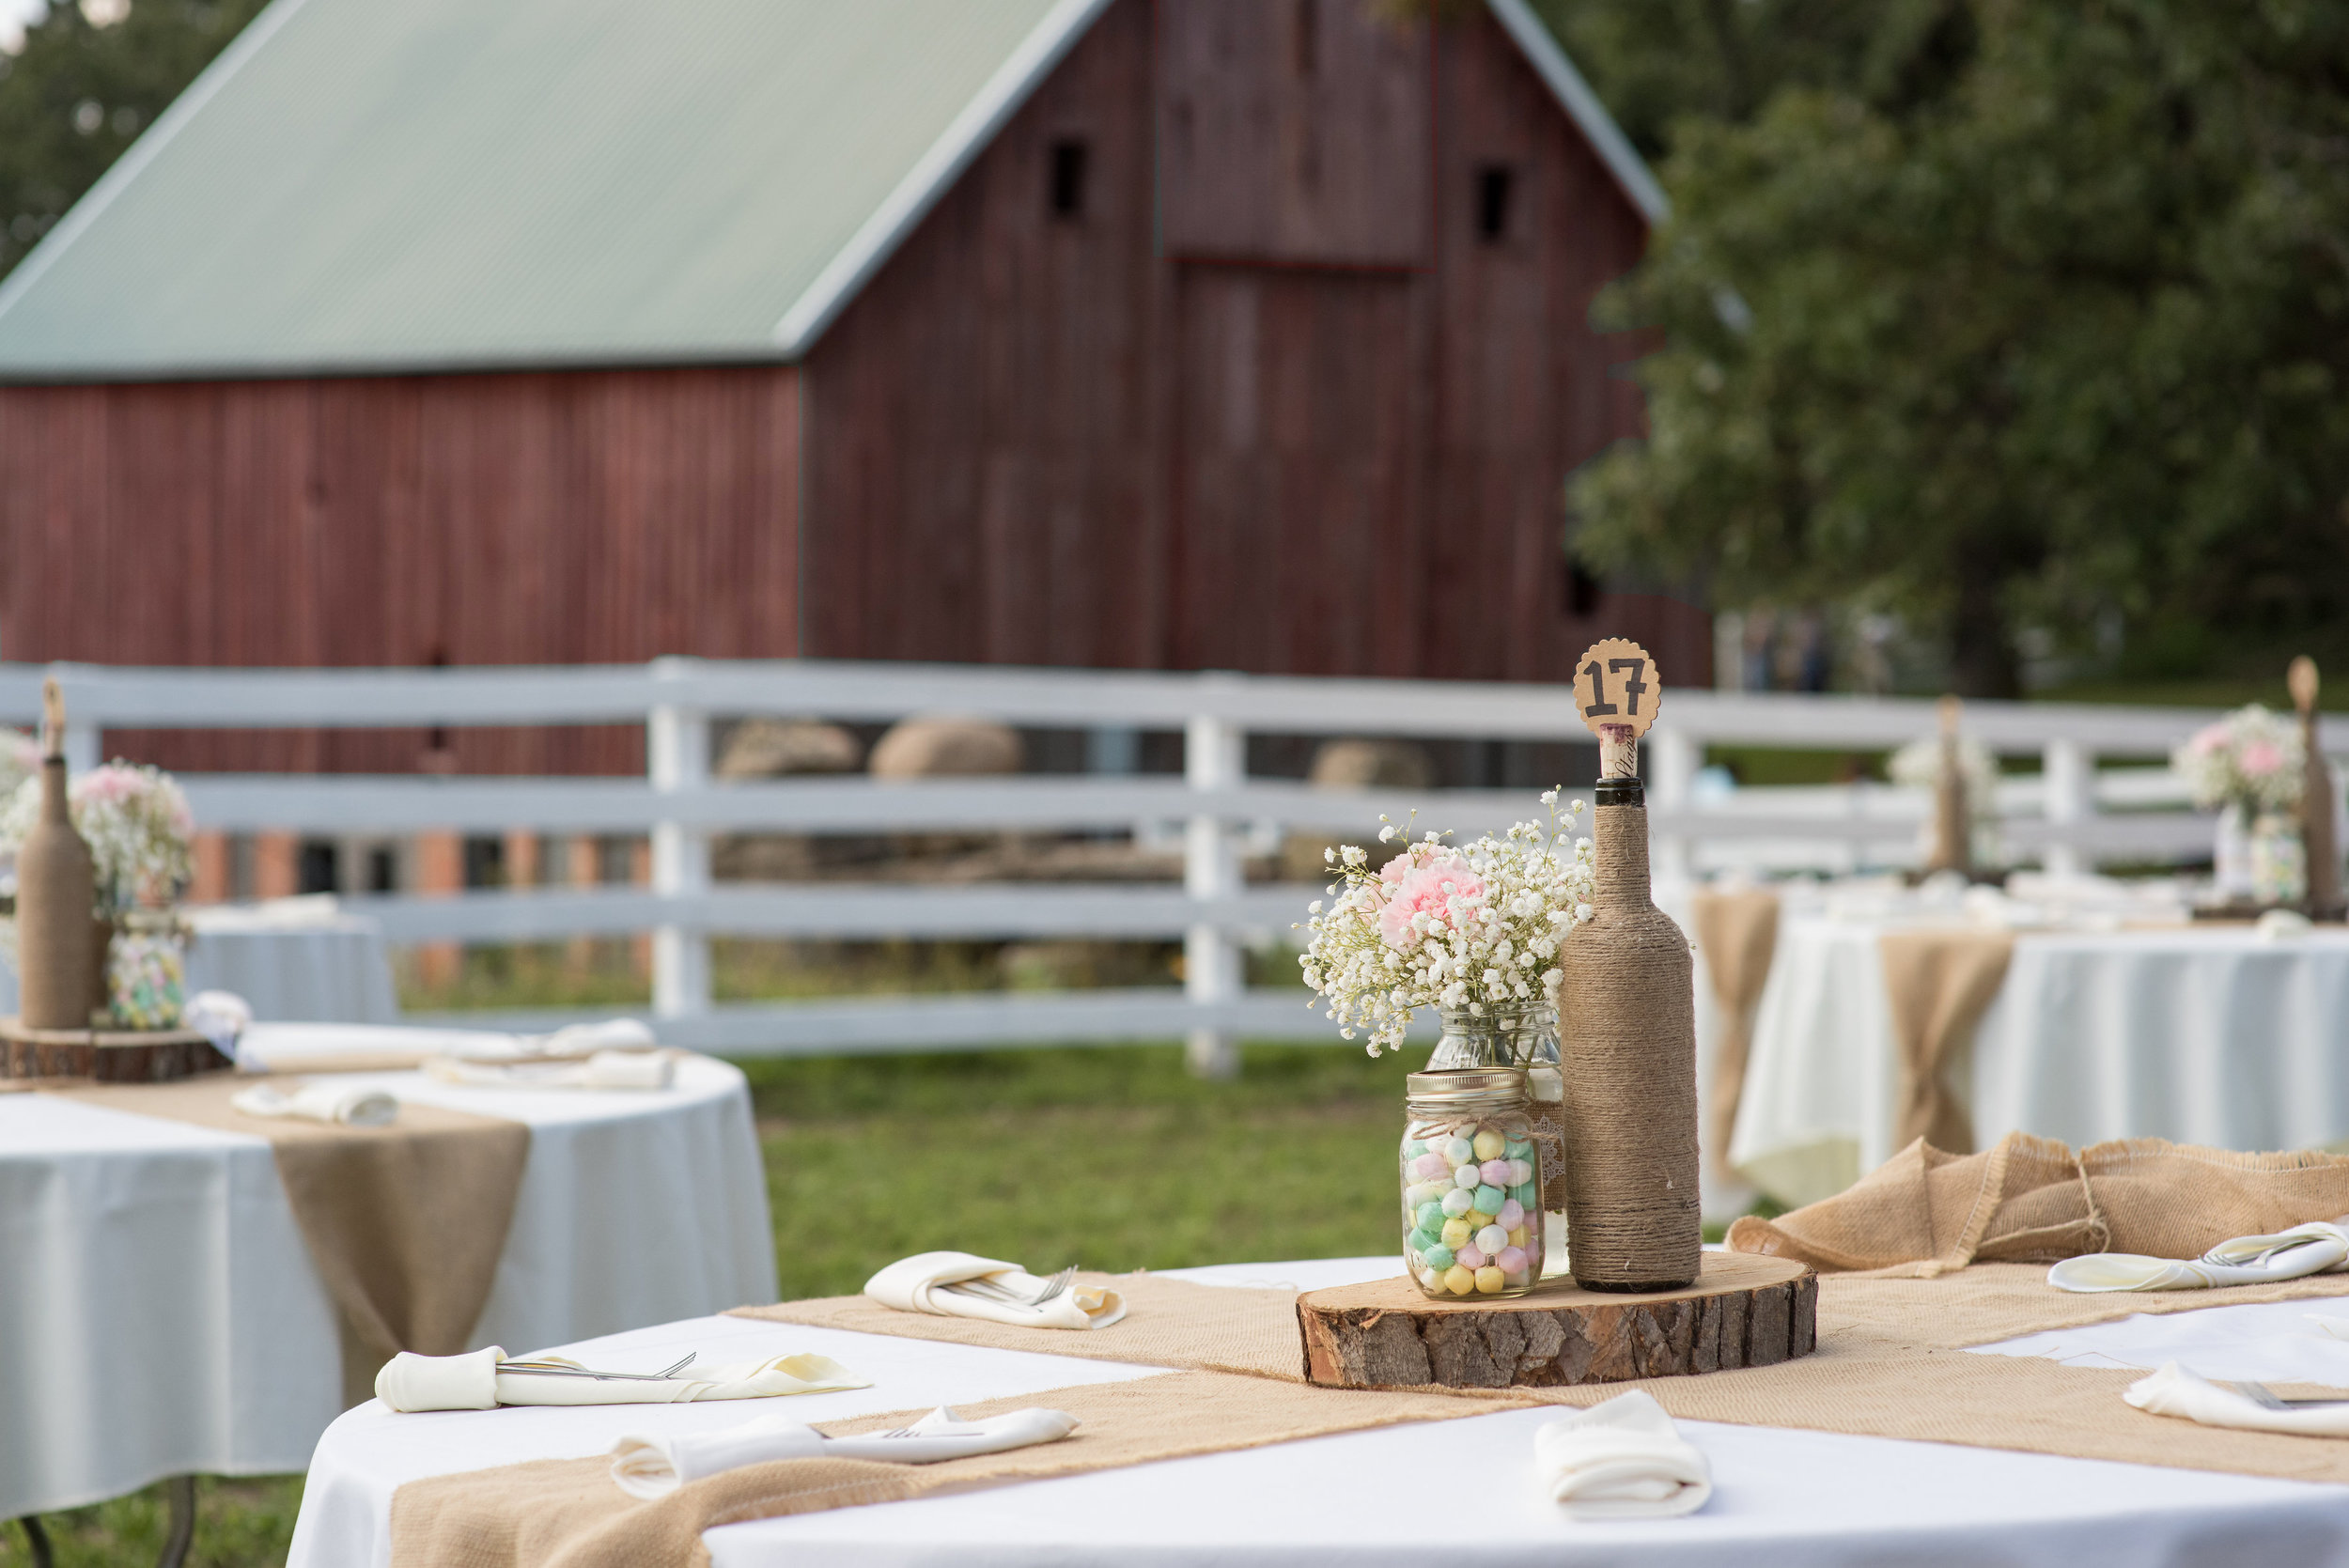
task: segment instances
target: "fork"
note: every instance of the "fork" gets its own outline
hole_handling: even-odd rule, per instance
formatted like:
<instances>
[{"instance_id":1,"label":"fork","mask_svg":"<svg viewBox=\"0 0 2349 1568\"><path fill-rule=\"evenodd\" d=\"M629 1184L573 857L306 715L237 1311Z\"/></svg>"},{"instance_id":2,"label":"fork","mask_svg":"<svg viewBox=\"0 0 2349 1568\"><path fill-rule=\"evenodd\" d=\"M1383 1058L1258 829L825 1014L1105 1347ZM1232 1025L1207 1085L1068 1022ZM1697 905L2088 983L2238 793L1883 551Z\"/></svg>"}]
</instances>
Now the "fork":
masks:
<instances>
[{"instance_id":1,"label":"fork","mask_svg":"<svg viewBox=\"0 0 2349 1568\"><path fill-rule=\"evenodd\" d=\"M2244 1381L2233 1384L2234 1389L2263 1407L2275 1410L2287 1410L2318 1406L2349 1405L2349 1398L2288 1398L2278 1395L2263 1383Z\"/></svg>"},{"instance_id":2,"label":"fork","mask_svg":"<svg viewBox=\"0 0 2349 1568\"><path fill-rule=\"evenodd\" d=\"M1002 1303L1026 1307L1038 1307L1065 1293L1072 1281L1077 1266L1069 1265L1047 1280L1038 1293L1032 1296L1024 1296L984 1277L955 1282L941 1288Z\"/></svg>"},{"instance_id":3,"label":"fork","mask_svg":"<svg viewBox=\"0 0 2349 1568\"><path fill-rule=\"evenodd\" d=\"M527 1360L501 1361L496 1368L499 1374L547 1375L584 1377L599 1380L624 1380L666 1381L695 1359L698 1353L689 1352L684 1358L660 1373L648 1374L598 1372L587 1369Z\"/></svg>"}]
</instances>

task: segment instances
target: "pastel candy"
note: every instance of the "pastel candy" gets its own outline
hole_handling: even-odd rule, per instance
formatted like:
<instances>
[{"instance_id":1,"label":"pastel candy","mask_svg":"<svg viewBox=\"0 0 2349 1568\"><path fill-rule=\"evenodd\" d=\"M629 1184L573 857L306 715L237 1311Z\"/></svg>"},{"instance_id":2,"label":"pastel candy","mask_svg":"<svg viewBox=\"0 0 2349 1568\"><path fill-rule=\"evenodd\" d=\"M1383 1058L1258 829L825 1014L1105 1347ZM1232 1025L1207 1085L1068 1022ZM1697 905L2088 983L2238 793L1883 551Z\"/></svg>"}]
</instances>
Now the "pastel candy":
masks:
<instances>
[{"instance_id":1,"label":"pastel candy","mask_svg":"<svg viewBox=\"0 0 2349 1568\"><path fill-rule=\"evenodd\" d=\"M1407 1190L1406 1197L1414 1209L1423 1203L1439 1202L1454 1188L1448 1179L1443 1181L1426 1181L1415 1184Z\"/></svg>"},{"instance_id":2,"label":"pastel candy","mask_svg":"<svg viewBox=\"0 0 2349 1568\"><path fill-rule=\"evenodd\" d=\"M1529 1141L1513 1139L1508 1141L1503 1151L1504 1157L1513 1159L1522 1159L1531 1157L1532 1145Z\"/></svg>"},{"instance_id":3,"label":"pastel candy","mask_svg":"<svg viewBox=\"0 0 2349 1568\"><path fill-rule=\"evenodd\" d=\"M1439 1231L1431 1229L1420 1229L1412 1232L1407 1239L1407 1246L1423 1255L1426 1254L1441 1245Z\"/></svg>"},{"instance_id":4,"label":"pastel candy","mask_svg":"<svg viewBox=\"0 0 2349 1568\"><path fill-rule=\"evenodd\" d=\"M1488 1215L1497 1215L1505 1200L1502 1190L1496 1186L1478 1186L1474 1192L1475 1208Z\"/></svg>"},{"instance_id":5,"label":"pastel candy","mask_svg":"<svg viewBox=\"0 0 2349 1568\"><path fill-rule=\"evenodd\" d=\"M1402 1156L1405 1160L1412 1160L1427 1152L1427 1143L1421 1140L1409 1140L1402 1147Z\"/></svg>"},{"instance_id":6,"label":"pastel candy","mask_svg":"<svg viewBox=\"0 0 2349 1568\"><path fill-rule=\"evenodd\" d=\"M1506 1230L1497 1224L1483 1227L1475 1233L1474 1241L1478 1250L1488 1255L1497 1254L1508 1245Z\"/></svg>"},{"instance_id":7,"label":"pastel candy","mask_svg":"<svg viewBox=\"0 0 2349 1568\"><path fill-rule=\"evenodd\" d=\"M1467 1244L1476 1230L1464 1219L1453 1219L1445 1222L1440 1230L1440 1237L1443 1244L1455 1250Z\"/></svg>"},{"instance_id":8,"label":"pastel candy","mask_svg":"<svg viewBox=\"0 0 2349 1568\"><path fill-rule=\"evenodd\" d=\"M1511 1196L1517 1199L1524 1209L1530 1212L1536 1206L1536 1196L1532 1184L1529 1182L1512 1188Z\"/></svg>"},{"instance_id":9,"label":"pastel candy","mask_svg":"<svg viewBox=\"0 0 2349 1568\"><path fill-rule=\"evenodd\" d=\"M1453 1294L1465 1296L1474 1293L1479 1287L1480 1274L1455 1263L1445 1273L1444 1281ZM1501 1289L1501 1276L1498 1269L1491 1269L1495 1290Z\"/></svg>"},{"instance_id":10,"label":"pastel candy","mask_svg":"<svg viewBox=\"0 0 2349 1568\"><path fill-rule=\"evenodd\" d=\"M1524 1206L1513 1198L1503 1203L1494 1220L1504 1229L1514 1231L1523 1223L1525 1213Z\"/></svg>"},{"instance_id":11,"label":"pastel candy","mask_svg":"<svg viewBox=\"0 0 2349 1568\"><path fill-rule=\"evenodd\" d=\"M1469 1192L1455 1187L1445 1193L1439 1206L1443 1216L1455 1218L1466 1214L1473 1205L1473 1199Z\"/></svg>"},{"instance_id":12,"label":"pastel candy","mask_svg":"<svg viewBox=\"0 0 2349 1568\"><path fill-rule=\"evenodd\" d=\"M1472 1141L1475 1157L1481 1161L1490 1160L1501 1156L1506 1145L1506 1140L1500 1132L1487 1128L1479 1132Z\"/></svg>"},{"instance_id":13,"label":"pastel candy","mask_svg":"<svg viewBox=\"0 0 2349 1568\"><path fill-rule=\"evenodd\" d=\"M1470 1161L1474 1155L1474 1146L1469 1139L1455 1137L1446 1142L1441 1152L1448 1164L1455 1166Z\"/></svg>"},{"instance_id":14,"label":"pastel candy","mask_svg":"<svg viewBox=\"0 0 2349 1568\"><path fill-rule=\"evenodd\" d=\"M1451 1165L1439 1154L1431 1151L1419 1156L1412 1163L1411 1168L1414 1173L1426 1180L1445 1180L1450 1178Z\"/></svg>"},{"instance_id":15,"label":"pastel candy","mask_svg":"<svg viewBox=\"0 0 2349 1568\"><path fill-rule=\"evenodd\" d=\"M1505 1288L1506 1282L1503 1270L1496 1265L1488 1265L1476 1271L1473 1277L1474 1288L1482 1294L1498 1294ZM1459 1272L1456 1265L1453 1273Z\"/></svg>"},{"instance_id":16,"label":"pastel candy","mask_svg":"<svg viewBox=\"0 0 2349 1568\"><path fill-rule=\"evenodd\" d=\"M1521 1247L1512 1246L1501 1250L1493 1262L1507 1275L1522 1274L1526 1272L1530 1260Z\"/></svg>"},{"instance_id":17,"label":"pastel candy","mask_svg":"<svg viewBox=\"0 0 2349 1568\"><path fill-rule=\"evenodd\" d=\"M1465 1164L1453 1172L1453 1181L1456 1187L1472 1191L1482 1185L1481 1169L1474 1164Z\"/></svg>"},{"instance_id":18,"label":"pastel candy","mask_svg":"<svg viewBox=\"0 0 2349 1568\"><path fill-rule=\"evenodd\" d=\"M1455 1261L1461 1265L1472 1270L1482 1268L1487 1261L1486 1254L1478 1247L1471 1245L1461 1249L1455 1254Z\"/></svg>"},{"instance_id":19,"label":"pastel candy","mask_svg":"<svg viewBox=\"0 0 2349 1568\"><path fill-rule=\"evenodd\" d=\"M1439 1231L1447 1214L1441 1205L1435 1202L1419 1204L1415 1211L1415 1218L1418 1228L1431 1232Z\"/></svg>"},{"instance_id":20,"label":"pastel candy","mask_svg":"<svg viewBox=\"0 0 2349 1568\"><path fill-rule=\"evenodd\" d=\"M1508 1161L1494 1159L1485 1162L1479 1169L1485 1184L1499 1188L1514 1185L1510 1176L1511 1167Z\"/></svg>"},{"instance_id":21,"label":"pastel candy","mask_svg":"<svg viewBox=\"0 0 2349 1568\"><path fill-rule=\"evenodd\" d=\"M1424 1288L1434 1293L1446 1293L1441 1271L1428 1267L1419 1272L1419 1277Z\"/></svg>"},{"instance_id":22,"label":"pastel candy","mask_svg":"<svg viewBox=\"0 0 2349 1568\"><path fill-rule=\"evenodd\" d=\"M1510 1230L1509 1238L1511 1244L1521 1249L1529 1247L1530 1227L1522 1226Z\"/></svg>"},{"instance_id":23,"label":"pastel candy","mask_svg":"<svg viewBox=\"0 0 2349 1568\"><path fill-rule=\"evenodd\" d=\"M1422 1249L1422 1255L1429 1269L1439 1274L1453 1266L1455 1260L1454 1250L1439 1243L1432 1247Z\"/></svg>"},{"instance_id":24,"label":"pastel candy","mask_svg":"<svg viewBox=\"0 0 2349 1568\"><path fill-rule=\"evenodd\" d=\"M1470 1226L1472 1231L1484 1229L1486 1225L1492 1222L1493 1217L1472 1207L1463 1217Z\"/></svg>"}]
</instances>

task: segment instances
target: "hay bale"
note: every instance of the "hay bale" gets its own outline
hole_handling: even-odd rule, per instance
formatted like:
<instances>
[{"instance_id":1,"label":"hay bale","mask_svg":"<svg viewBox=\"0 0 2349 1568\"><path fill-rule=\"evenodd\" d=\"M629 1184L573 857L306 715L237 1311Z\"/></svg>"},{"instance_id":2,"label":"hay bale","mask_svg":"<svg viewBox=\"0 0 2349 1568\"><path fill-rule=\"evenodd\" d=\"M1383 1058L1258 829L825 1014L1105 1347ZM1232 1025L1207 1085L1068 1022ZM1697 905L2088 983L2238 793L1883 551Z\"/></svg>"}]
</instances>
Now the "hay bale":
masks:
<instances>
[{"instance_id":1,"label":"hay bale","mask_svg":"<svg viewBox=\"0 0 2349 1568\"><path fill-rule=\"evenodd\" d=\"M1408 740L1344 738L1325 742L1317 751L1308 773L1308 782L1323 788L1380 788L1420 790L1432 788L1437 781L1434 762L1423 746ZM1295 833L1283 837L1279 866L1283 879L1299 882L1324 881L1331 875L1323 854L1346 841L1321 834ZM1376 842L1369 844L1375 862L1385 858Z\"/></svg>"},{"instance_id":2,"label":"hay bale","mask_svg":"<svg viewBox=\"0 0 2349 1568\"><path fill-rule=\"evenodd\" d=\"M1015 774L1021 770L1023 758L1020 737L1009 727L995 722L958 716L914 716L893 726L874 747L868 769L875 777L895 779Z\"/></svg>"},{"instance_id":3,"label":"hay bale","mask_svg":"<svg viewBox=\"0 0 2349 1568\"><path fill-rule=\"evenodd\" d=\"M728 737L715 770L717 778L730 780L851 773L859 770L864 759L857 738L845 727L812 721L754 718L738 722Z\"/></svg>"}]
</instances>

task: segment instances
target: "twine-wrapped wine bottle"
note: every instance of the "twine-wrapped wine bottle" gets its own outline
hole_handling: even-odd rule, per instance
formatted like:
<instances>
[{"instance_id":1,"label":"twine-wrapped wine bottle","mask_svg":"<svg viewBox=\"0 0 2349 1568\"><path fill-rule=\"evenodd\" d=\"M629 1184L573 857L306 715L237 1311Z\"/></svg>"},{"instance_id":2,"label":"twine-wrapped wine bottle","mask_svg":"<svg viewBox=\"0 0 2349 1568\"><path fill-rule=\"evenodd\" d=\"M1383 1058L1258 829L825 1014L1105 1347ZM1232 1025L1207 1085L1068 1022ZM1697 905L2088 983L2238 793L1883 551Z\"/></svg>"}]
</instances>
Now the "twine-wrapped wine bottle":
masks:
<instances>
[{"instance_id":1,"label":"twine-wrapped wine bottle","mask_svg":"<svg viewBox=\"0 0 2349 1568\"><path fill-rule=\"evenodd\" d=\"M1703 1258L1691 951L1686 934L1652 901L1643 789L1635 770L1635 739L1627 725L1594 725L1602 735L1602 776L1595 791L1595 887L1593 916L1563 947L1560 1007L1563 1058L1569 1265L1576 1282L1590 1290L1628 1292L1680 1288L1696 1281Z\"/></svg>"},{"instance_id":2,"label":"twine-wrapped wine bottle","mask_svg":"<svg viewBox=\"0 0 2349 1568\"><path fill-rule=\"evenodd\" d=\"M46 743L41 765L41 811L18 852L16 921L18 929L21 1024L34 1030L81 1030L90 1027L94 959L92 934L94 865L90 851L70 819L66 762L61 752L63 726L62 699L53 679L44 688Z\"/></svg>"}]
</instances>

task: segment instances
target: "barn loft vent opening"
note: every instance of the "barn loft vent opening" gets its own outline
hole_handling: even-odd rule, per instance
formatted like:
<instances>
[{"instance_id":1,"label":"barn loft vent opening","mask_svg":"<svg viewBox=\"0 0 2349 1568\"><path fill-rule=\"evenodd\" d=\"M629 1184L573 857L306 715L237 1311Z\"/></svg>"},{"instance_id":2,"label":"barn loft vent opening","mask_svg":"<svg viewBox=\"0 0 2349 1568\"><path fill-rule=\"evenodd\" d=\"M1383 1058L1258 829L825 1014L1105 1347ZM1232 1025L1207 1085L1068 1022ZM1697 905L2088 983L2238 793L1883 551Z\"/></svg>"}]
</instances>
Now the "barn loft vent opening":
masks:
<instances>
[{"instance_id":1,"label":"barn loft vent opening","mask_svg":"<svg viewBox=\"0 0 2349 1568\"><path fill-rule=\"evenodd\" d=\"M1054 217L1075 220L1083 214L1088 160L1088 145L1081 139L1063 139L1053 143L1050 149L1050 207Z\"/></svg>"},{"instance_id":2,"label":"barn loft vent opening","mask_svg":"<svg viewBox=\"0 0 2349 1568\"><path fill-rule=\"evenodd\" d=\"M1499 242L1507 236L1514 180L1512 168L1504 164L1484 164L1478 171L1476 186L1476 226L1479 239L1487 243Z\"/></svg>"},{"instance_id":3,"label":"barn loft vent opening","mask_svg":"<svg viewBox=\"0 0 2349 1568\"><path fill-rule=\"evenodd\" d=\"M1603 585L1579 563L1568 562L1565 575L1565 607L1569 615L1578 619L1588 619L1597 614L1605 591Z\"/></svg>"}]
</instances>

